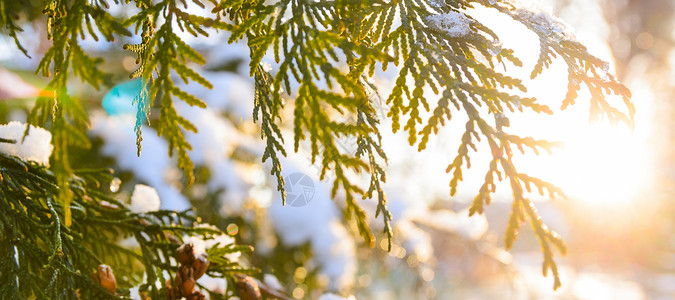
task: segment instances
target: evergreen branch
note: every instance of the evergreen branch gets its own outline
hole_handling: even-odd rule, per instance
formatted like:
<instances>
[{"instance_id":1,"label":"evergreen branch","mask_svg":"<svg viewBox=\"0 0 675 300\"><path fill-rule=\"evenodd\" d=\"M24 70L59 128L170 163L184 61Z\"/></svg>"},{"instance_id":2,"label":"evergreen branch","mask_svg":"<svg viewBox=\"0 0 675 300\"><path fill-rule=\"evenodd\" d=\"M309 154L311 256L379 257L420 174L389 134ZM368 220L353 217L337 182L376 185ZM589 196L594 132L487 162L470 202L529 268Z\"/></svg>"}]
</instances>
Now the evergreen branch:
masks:
<instances>
[{"instance_id":1,"label":"evergreen branch","mask_svg":"<svg viewBox=\"0 0 675 300\"><path fill-rule=\"evenodd\" d=\"M364 143L362 150L370 156L376 147L383 153L378 144L364 137L375 131L374 125L363 122L355 124L334 121L325 111L324 106L329 106L341 114L358 114L358 108L369 106L364 87L359 81L368 63L377 60L387 61L387 56L376 50L352 41L343 16L351 18L367 7L360 2L338 1L327 3L299 0L286 0L270 5L259 3L248 6L237 2L221 3L219 7L236 25L232 28L231 43L246 35L252 58L250 68L256 79L256 104L254 115L268 110L272 113L270 118L262 118L262 137L268 141L262 161L272 157L272 172L277 178L277 188L285 199L281 174L281 166L276 156L276 151L283 151L279 140L281 136L275 121L282 106L281 98L282 84L290 96L291 79L301 83L294 101L294 150L298 150L301 140L309 139L312 163L320 157L322 180L330 169L335 175L332 191L333 198L340 187L344 192L347 204L345 216L355 216L361 234L369 245L375 244L365 217L365 213L359 206L354 195L364 195L363 190L348 180L345 171L357 172L378 167L373 159L369 165L370 158L363 159L342 153L336 148L335 139L339 137L355 137ZM260 61L270 47L280 68L273 79L261 72ZM382 194L377 214L384 213L386 231L390 231L388 211ZM336 53L336 48L346 55L349 72L342 71L334 65L342 61ZM375 190L382 176L374 175L370 190ZM281 18L287 10L293 11L292 17L286 21ZM373 109L360 111L372 119ZM315 83L322 79L328 88L321 88Z\"/></svg>"},{"instance_id":2,"label":"evergreen branch","mask_svg":"<svg viewBox=\"0 0 675 300\"><path fill-rule=\"evenodd\" d=\"M627 87L616 81L615 77L609 72L609 63L605 62L590 54L585 46L576 41L563 22L554 18L549 18L532 16L531 12L508 3L500 4L493 6L494 8L526 26L529 30L538 35L540 46L540 55L530 77L534 78L541 73L544 67L548 67L554 57L559 56L568 66L568 74L569 78L568 91L561 107L563 109L574 103L580 83L585 83L591 95L590 111L592 118L599 118L606 117L612 121L620 121L633 126L634 108L630 100L631 94ZM628 112L622 112L608 103L607 96L611 94L620 95Z\"/></svg>"},{"instance_id":3,"label":"evergreen branch","mask_svg":"<svg viewBox=\"0 0 675 300\"><path fill-rule=\"evenodd\" d=\"M104 288L89 277L90 271L101 263L108 263L115 269L134 270L128 267L136 262L142 263L150 285L153 298L160 298L162 294L155 284L165 271L174 275L177 269L176 262L172 258L179 245L173 243L172 234L194 236L205 239L226 233L209 227L191 227L196 220L185 212L162 211L139 214L132 213L120 203L90 188L110 176L109 170L79 170L79 174L85 173L96 179L92 181L71 177L68 185L57 185L59 179L44 167L33 163L28 163L0 152L0 208L3 212L0 216L0 228L4 234L0 236L0 246L7 251L0 255L0 295L6 298L15 299L38 295L43 298L56 298L77 299L77 294L88 299L126 299ZM67 209L62 203L52 201L51 196L58 192L59 187L68 188L72 196L72 225L66 226L64 219ZM216 254L251 252L251 247L219 244L209 249L216 261ZM141 248L140 254L116 245L114 241L130 235L135 237ZM231 261L228 266L228 270L248 270ZM233 276L229 271L213 276L228 277ZM116 203L115 207L101 205L101 201ZM160 279L162 288L166 288L165 281ZM215 267L214 271L224 269ZM127 282L134 285L138 282Z\"/></svg>"},{"instance_id":4,"label":"evergreen branch","mask_svg":"<svg viewBox=\"0 0 675 300\"><path fill-rule=\"evenodd\" d=\"M16 46L26 57L30 58L32 57L28 54L28 50L24 48L19 39L17 34L24 31L20 26L15 23L15 19L18 19L18 15L19 11L23 10L26 6L18 1L2 1L0 4L0 28L4 29L8 36L12 38Z\"/></svg>"},{"instance_id":5,"label":"evergreen branch","mask_svg":"<svg viewBox=\"0 0 675 300\"><path fill-rule=\"evenodd\" d=\"M139 77L146 79L147 83L136 100L138 108L136 128L138 156L141 152L142 130L142 124L149 119L149 108L155 99L159 99L160 113L158 125L158 133L168 140L169 146L169 155L172 156L175 150L178 160L178 165L183 171L189 187L194 181L194 165L187 153L192 149L184 136L184 130L196 131L196 127L184 118L179 115L173 105L172 95L178 98L190 105L205 108L206 104L199 99L183 91L174 85L171 76L171 69L185 82L194 81L210 89L213 87L209 81L187 66L188 59L200 64L204 64L204 58L194 49L179 38L173 31L174 20L181 31L185 31L195 36L209 36L201 27L226 28L230 26L216 19L201 17L187 13L176 6L176 2L170 1L160 2L155 4L138 0L137 4L145 8L123 23L128 24L135 24L137 28L142 27L142 40L140 44L128 44L124 46L125 50L137 52L139 68L130 74L130 78ZM156 23L160 16L164 19L164 23L160 25ZM198 0L194 4L203 5Z\"/></svg>"}]
</instances>

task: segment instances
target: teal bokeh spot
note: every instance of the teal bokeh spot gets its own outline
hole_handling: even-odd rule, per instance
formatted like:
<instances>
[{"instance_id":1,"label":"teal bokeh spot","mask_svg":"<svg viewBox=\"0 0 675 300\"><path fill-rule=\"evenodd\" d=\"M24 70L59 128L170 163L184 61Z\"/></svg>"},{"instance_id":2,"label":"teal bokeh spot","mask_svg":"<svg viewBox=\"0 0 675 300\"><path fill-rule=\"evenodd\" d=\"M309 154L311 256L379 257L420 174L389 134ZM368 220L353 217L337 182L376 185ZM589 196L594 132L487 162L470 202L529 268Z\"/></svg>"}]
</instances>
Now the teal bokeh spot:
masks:
<instances>
[{"instance_id":1,"label":"teal bokeh spot","mask_svg":"<svg viewBox=\"0 0 675 300\"><path fill-rule=\"evenodd\" d=\"M143 86L143 82L141 78L131 80L121 83L112 88L103 98L102 105L107 114L111 116L127 114L136 114L137 110L137 106L132 105L134 98L140 94Z\"/></svg>"}]
</instances>

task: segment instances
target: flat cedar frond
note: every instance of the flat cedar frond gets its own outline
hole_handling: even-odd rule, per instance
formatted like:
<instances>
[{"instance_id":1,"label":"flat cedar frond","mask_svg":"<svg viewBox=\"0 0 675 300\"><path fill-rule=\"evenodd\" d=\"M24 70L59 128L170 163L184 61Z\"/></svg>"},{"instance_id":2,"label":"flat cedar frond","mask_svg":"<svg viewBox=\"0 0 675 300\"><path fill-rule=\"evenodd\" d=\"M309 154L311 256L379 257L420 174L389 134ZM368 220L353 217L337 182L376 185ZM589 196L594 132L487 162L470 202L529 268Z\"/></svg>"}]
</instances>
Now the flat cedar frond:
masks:
<instances>
[{"instance_id":1,"label":"flat cedar frond","mask_svg":"<svg viewBox=\"0 0 675 300\"><path fill-rule=\"evenodd\" d=\"M266 144L262 159L262 163L268 159L272 159L272 166L270 174L275 176L277 180L277 189L281 194L282 202L285 206L286 194L284 189L285 183L282 173L282 167L277 155L277 151L286 156L285 150L283 146L284 141L279 127L275 122L281 118L279 114L283 104L279 96L272 96L277 93L271 91L271 86L272 77L262 66L258 66L255 71L255 86L256 84L254 103L253 117L255 121L260 120L261 126L261 138L265 139Z\"/></svg>"},{"instance_id":2,"label":"flat cedar frond","mask_svg":"<svg viewBox=\"0 0 675 300\"><path fill-rule=\"evenodd\" d=\"M88 118L78 99L69 97L67 90L67 84L70 72L96 88L108 81L108 76L96 66L103 60L88 56L79 45L79 38L85 38L86 34L92 33L94 24L108 40L112 40L113 34L122 35L130 35L130 33L118 23L107 12L102 10L96 5L83 0L69 1L60 1L54 0L46 2L43 12L48 18L47 26L48 36L53 42L52 46L48 49L39 64L36 73L40 73L46 76L54 76L46 88L53 95L49 97L40 97L29 115L28 122L35 125L44 126L50 121L54 147L54 163L52 167L60 183L65 184L72 171L69 164L68 151L68 146L73 145L84 147L89 146L85 131L88 124ZM58 193L59 202L65 207L65 225L71 225L70 210L70 205L73 195L65 189ZM85 29L82 24L87 24Z\"/></svg>"},{"instance_id":3,"label":"flat cedar frond","mask_svg":"<svg viewBox=\"0 0 675 300\"><path fill-rule=\"evenodd\" d=\"M257 79L256 114L265 110L280 111L282 86L291 95L291 80L300 83L294 103L294 147L297 152L301 140L308 139L311 146L311 159L313 163L320 157L322 180L329 170L335 174L332 190L333 197L340 188L344 191L346 202L345 216L355 216L360 233L369 245L374 245L374 238L367 223L365 213L355 200L355 195L363 196L365 191L347 179L346 172L359 172L370 169L372 177L369 195L378 188L383 176L375 171L379 166L372 155L383 157L384 153L379 145L379 140L367 137L376 131L375 122L357 122L353 124L334 121L326 112L324 106L328 105L342 114L363 116L371 121L376 120L364 87L360 80L367 65L376 61L388 61L388 56L373 48L362 45L350 38L355 29L342 17L349 16L354 22L367 5L359 1L318 2L314 1L283 0L268 6L260 2L245 4L235 1L220 6L227 17L234 21L230 43L246 35L251 52L250 71ZM271 118L262 120L263 135L268 140L263 159L272 158L272 172L277 178L277 188L284 194L279 162L275 152L280 150L275 121L279 114L273 114ZM344 154L337 148L335 140L339 137L356 137L364 157ZM261 58L271 49L280 68L275 76L270 78L260 72ZM386 210L384 194L379 197L378 216L382 211L387 234L392 230L389 224L390 215ZM350 71L346 73L337 67L345 59ZM328 89L320 88L317 81L323 81ZM288 10L291 14L291 19L282 18ZM338 57L337 50L344 54L343 58ZM263 95L269 91L271 96Z\"/></svg>"},{"instance_id":4,"label":"flat cedar frond","mask_svg":"<svg viewBox=\"0 0 675 300\"><path fill-rule=\"evenodd\" d=\"M19 12L27 8L24 4L17 1L2 1L0 4L0 28L5 28L7 35L11 37L15 43L17 47L26 57L31 58L27 50L23 46L20 41L17 34L24 31L20 26L16 24L15 19Z\"/></svg>"},{"instance_id":5,"label":"flat cedar frond","mask_svg":"<svg viewBox=\"0 0 675 300\"><path fill-rule=\"evenodd\" d=\"M503 49L497 35L487 27L461 11L474 4L464 1L413 1L399 0L372 6L367 12L360 30L367 33L360 37L376 49L394 54L394 65L401 67L387 103L391 106L388 116L392 118L394 132L399 131L404 114L408 118L402 128L407 132L411 146L418 142L418 150L424 150L431 134L438 132L439 128L452 119L452 107L469 117L457 155L446 171L454 173L450 183L452 196L456 193L458 182L462 180L462 167L470 167L469 149L478 150L475 141L486 140L493 156L484 182L470 209L471 214L483 212L496 188L494 180L509 179L514 193L514 204L507 234L507 245L511 245L521 221L529 217L541 242L545 258L544 269L554 271L554 289L560 285L556 267L548 245L561 243L558 236L552 240L550 232L541 221L530 201L524 197L523 190L530 191L533 184L542 195L547 190L550 196L565 194L559 188L540 179L517 173L511 161L513 145L523 152L526 146L536 153L542 149L548 151L557 143L505 134L501 128L509 123L505 113L526 108L538 113L553 114L548 106L536 103L536 99L517 96L507 91L514 89L527 91L521 81L495 71L493 62L509 61L518 67L523 65L510 49ZM532 72L533 79L558 56L570 66L569 90L562 107L573 104L580 83L586 83L592 96L590 108L592 116L602 116L632 124L634 109L629 99L631 93L608 73L606 64L589 54L586 49L562 30L558 31L559 21L552 19L542 20L541 16L514 6L509 2L479 1L483 5L492 7L522 23L540 37L540 57ZM422 90L427 87L440 97L425 125L420 115L422 109L429 111L431 106ZM606 94L612 93L622 96L628 109L628 115L607 103ZM477 107L484 107L497 118L497 129L487 123Z\"/></svg>"},{"instance_id":6,"label":"flat cedar frond","mask_svg":"<svg viewBox=\"0 0 675 300\"><path fill-rule=\"evenodd\" d=\"M173 22L175 21L179 30L187 32L196 37L200 36L208 37L208 33L201 27L228 28L228 24L224 23L217 18L206 18L190 14L182 10L172 1L161 2L154 4L150 2L138 0L137 5L143 8L139 13L129 18L125 23L142 29L142 40L140 44L128 44L124 46L125 50L136 52L138 56L137 62L139 66L137 70L131 73L130 78L141 77L148 81L144 86L140 98L136 99L138 110L135 130L137 137L138 156L140 155L142 138L142 125L145 120L149 120L150 107L155 99L159 99L160 113L158 124L158 133L167 139L169 146L169 155L177 154L179 168L183 170L189 187L194 181L194 166L188 154L191 147L184 137L183 130L196 131L195 126L179 115L173 104L173 96L191 105L205 108L206 104L196 97L185 92L174 84L171 75L171 69L185 82L194 81L208 88L213 88L209 81L187 66L188 61L204 64L204 58L194 49L183 41L174 33ZM161 15L165 23L156 24ZM194 3L204 6L198 0Z\"/></svg>"},{"instance_id":7,"label":"flat cedar frond","mask_svg":"<svg viewBox=\"0 0 675 300\"><path fill-rule=\"evenodd\" d=\"M609 72L609 64L590 54L585 46L578 42L566 26L561 20L534 15L532 11L524 8L518 8L507 2L500 2L492 6L501 12L510 16L524 25L538 36L540 43L540 55L530 77L534 78L541 73L544 67L548 67L555 57L559 56L568 65L569 82L567 94L561 106L562 110L574 103L580 83L584 83L592 95L590 109L591 116L595 119L606 117L612 121L620 121L630 125L633 125L634 107L630 101L631 93L629 89L622 84L616 81L615 77ZM624 103L628 109L628 113L621 112L607 102L606 95L616 94L624 99Z\"/></svg>"}]
</instances>

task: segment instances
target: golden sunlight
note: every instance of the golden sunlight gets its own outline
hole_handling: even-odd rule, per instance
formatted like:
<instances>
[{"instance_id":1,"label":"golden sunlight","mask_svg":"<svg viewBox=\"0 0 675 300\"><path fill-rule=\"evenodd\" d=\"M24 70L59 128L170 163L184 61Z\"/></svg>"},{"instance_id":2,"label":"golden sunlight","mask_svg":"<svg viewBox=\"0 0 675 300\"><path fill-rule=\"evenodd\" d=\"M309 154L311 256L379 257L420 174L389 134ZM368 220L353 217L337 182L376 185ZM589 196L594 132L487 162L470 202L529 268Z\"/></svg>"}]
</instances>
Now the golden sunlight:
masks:
<instances>
[{"instance_id":1,"label":"golden sunlight","mask_svg":"<svg viewBox=\"0 0 675 300\"><path fill-rule=\"evenodd\" d=\"M554 183L562 188L571 199L593 206L625 205L638 199L640 194L646 190L653 180L654 149L649 148L653 120L652 95L639 87L639 83L634 86L635 100L640 102L639 109L636 114L636 128L631 128L625 124L612 124L607 119L589 123L586 102L582 101L568 111L556 112L563 119L557 122L543 122L538 116L524 121L522 125L535 128L534 132L557 132L558 140L563 143L560 148L553 150L552 154L543 153L538 158L527 154L523 161L523 166L541 178Z\"/></svg>"},{"instance_id":2,"label":"golden sunlight","mask_svg":"<svg viewBox=\"0 0 675 300\"><path fill-rule=\"evenodd\" d=\"M593 123L589 122L589 102L590 96L583 85L576 104L562 111L558 109L567 89L567 68L562 62L555 61L546 72L533 80L529 80L531 70L538 58L537 38L531 35L520 25L485 8L476 8L477 15L484 17L481 21L498 25L500 38L504 46L515 50L517 55L523 58L524 68L508 67L509 71L525 81L528 88L527 95L536 97L540 103L550 106L554 111L554 116L539 115L532 113L515 113L509 132L562 142L564 146L553 150L552 154L542 153L538 156L529 153L516 159L523 172L529 172L562 188L571 200L594 206L603 206L631 203L652 182L654 150L649 148L654 118L653 104L654 98L647 84L638 79L625 81L631 88L637 109L634 129L624 124L610 124L610 120L601 120ZM606 42L598 37L605 33L583 28L577 32L577 38L602 59L612 62L614 57ZM609 99L615 107L622 107L621 99ZM595 28L603 28L601 19Z\"/></svg>"},{"instance_id":3,"label":"golden sunlight","mask_svg":"<svg viewBox=\"0 0 675 300\"><path fill-rule=\"evenodd\" d=\"M562 149L550 157L558 167L549 169L543 172L543 176L560 185L570 197L581 200L589 204L606 205L613 205L625 203L635 198L638 194L650 181L650 172L649 152L642 143L643 137L625 126L613 125L605 123L597 123L588 125L588 130L580 133L571 139L566 141Z\"/></svg>"}]
</instances>

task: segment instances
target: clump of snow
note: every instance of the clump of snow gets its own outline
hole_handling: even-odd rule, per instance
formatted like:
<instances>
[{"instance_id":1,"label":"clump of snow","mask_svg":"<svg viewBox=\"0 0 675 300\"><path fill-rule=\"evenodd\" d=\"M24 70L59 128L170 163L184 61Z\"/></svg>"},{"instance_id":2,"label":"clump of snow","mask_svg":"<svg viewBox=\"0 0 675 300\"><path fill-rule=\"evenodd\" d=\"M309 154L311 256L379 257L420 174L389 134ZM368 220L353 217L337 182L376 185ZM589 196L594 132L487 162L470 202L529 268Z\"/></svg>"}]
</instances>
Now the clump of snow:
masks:
<instances>
[{"instance_id":1,"label":"clump of snow","mask_svg":"<svg viewBox=\"0 0 675 300\"><path fill-rule=\"evenodd\" d=\"M515 15L519 18L527 21L534 25L534 28L538 31L558 40L563 39L574 40L575 38L570 27L567 23L553 15L550 8L543 6L540 1L528 0L509 0L509 3L515 7Z\"/></svg>"},{"instance_id":2,"label":"clump of snow","mask_svg":"<svg viewBox=\"0 0 675 300\"><path fill-rule=\"evenodd\" d=\"M495 55L495 56L501 53L503 46L500 40L494 40L490 45L488 49L491 55Z\"/></svg>"},{"instance_id":3,"label":"clump of snow","mask_svg":"<svg viewBox=\"0 0 675 300\"><path fill-rule=\"evenodd\" d=\"M45 166L49 166L49 161L53 148L50 142L52 137L50 132L42 128L30 125L28 135L24 138L24 133L26 129L26 124L14 121L4 125L0 125L0 138L9 139L16 141L16 143L0 143L0 152L19 157L23 160L36 162Z\"/></svg>"},{"instance_id":4,"label":"clump of snow","mask_svg":"<svg viewBox=\"0 0 675 300\"><path fill-rule=\"evenodd\" d=\"M158 194L156 190L149 186L141 184L137 184L135 187L131 197L131 201L130 210L135 213L144 213L151 212L159 210L160 206L160 199Z\"/></svg>"},{"instance_id":5,"label":"clump of snow","mask_svg":"<svg viewBox=\"0 0 675 300\"><path fill-rule=\"evenodd\" d=\"M236 146L240 142L239 133L229 121L220 115L212 103L207 101L207 109L193 107L181 102L175 104L182 116L191 122L197 128L198 132L185 132L186 141L194 148L188 153L196 166L207 166L210 171L210 178L207 184L208 190L212 192L223 191L219 195L224 211L228 213L237 213L241 212L246 195L248 186L237 172L236 168L230 158Z\"/></svg>"},{"instance_id":6,"label":"clump of snow","mask_svg":"<svg viewBox=\"0 0 675 300\"><path fill-rule=\"evenodd\" d=\"M429 0L428 3L431 7L438 8L440 8L444 6L445 5L445 1L443 0Z\"/></svg>"},{"instance_id":7,"label":"clump of snow","mask_svg":"<svg viewBox=\"0 0 675 300\"><path fill-rule=\"evenodd\" d=\"M195 236L191 236L186 239L185 243L189 243L192 244L193 248L193 252L195 257L199 257L201 255L206 253L206 249L207 249L205 241L200 238L200 237Z\"/></svg>"},{"instance_id":8,"label":"clump of snow","mask_svg":"<svg viewBox=\"0 0 675 300\"><path fill-rule=\"evenodd\" d=\"M185 138L192 147L189 155L195 165L208 167L210 171L209 181L206 185L208 191L214 193L218 192L225 213L240 213L248 193L249 184L241 176L241 171L230 158L237 145L243 143L241 135L232 123L250 121L255 88L252 79L227 72L214 72L202 71L202 75L213 84L214 89L208 89L194 82L178 86L187 92L203 100L207 105L206 109L190 106L178 99L174 103L181 116L190 121L197 128L198 132L184 131ZM135 136L133 129L136 114L123 111L114 116L98 116L92 119L93 127L92 132L104 139L105 143L102 149L103 154L115 157L120 168L133 171L138 179L149 184L157 189L162 199L162 208L176 210L188 209L190 205L185 197L181 195L178 188L167 175L176 174L180 178L180 172L175 166L175 159L167 156L167 143L153 128L143 127L142 153L140 157L136 157ZM229 120L221 114L226 111L236 120ZM131 102L133 96L125 94L127 102ZM247 52L242 52L243 57L248 57Z\"/></svg>"},{"instance_id":9,"label":"clump of snow","mask_svg":"<svg viewBox=\"0 0 675 300\"><path fill-rule=\"evenodd\" d=\"M279 290L283 290L283 287L277 277L271 274L267 273L268 274L264 274L263 281L264 284L273 289Z\"/></svg>"},{"instance_id":10,"label":"clump of snow","mask_svg":"<svg viewBox=\"0 0 675 300\"><path fill-rule=\"evenodd\" d=\"M470 26L471 21L464 13L460 12L451 11L443 14L434 14L427 16L425 20L435 29L443 32L448 35L452 37L461 37L467 35L471 31Z\"/></svg>"},{"instance_id":11,"label":"clump of snow","mask_svg":"<svg viewBox=\"0 0 675 300\"><path fill-rule=\"evenodd\" d=\"M199 278L197 282L206 289L212 292L220 294L225 294L227 291L227 280L224 278L217 278L211 277L205 274L200 278Z\"/></svg>"},{"instance_id":12,"label":"clump of snow","mask_svg":"<svg viewBox=\"0 0 675 300\"><path fill-rule=\"evenodd\" d=\"M139 286L136 286L129 289L130 294L129 297L134 300L140 300L141 298L139 290Z\"/></svg>"}]
</instances>

